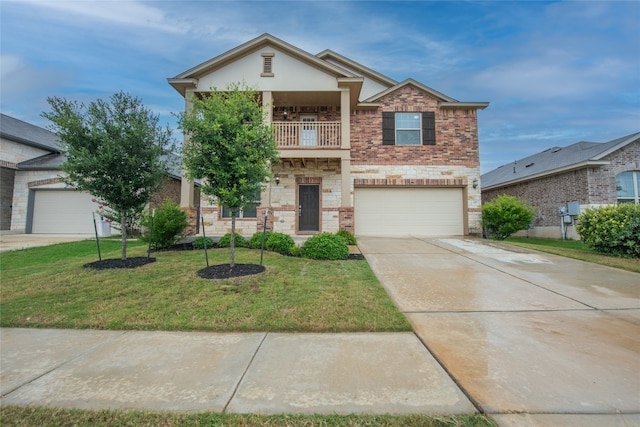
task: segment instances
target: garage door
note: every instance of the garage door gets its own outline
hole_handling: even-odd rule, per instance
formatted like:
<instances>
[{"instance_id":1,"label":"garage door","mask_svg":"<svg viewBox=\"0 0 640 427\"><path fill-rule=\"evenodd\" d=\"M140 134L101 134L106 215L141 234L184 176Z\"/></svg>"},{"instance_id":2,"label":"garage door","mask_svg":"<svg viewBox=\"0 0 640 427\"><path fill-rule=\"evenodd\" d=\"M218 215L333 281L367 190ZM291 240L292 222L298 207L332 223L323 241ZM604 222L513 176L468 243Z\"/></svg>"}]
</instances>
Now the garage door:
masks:
<instances>
[{"instance_id":1,"label":"garage door","mask_svg":"<svg viewBox=\"0 0 640 427\"><path fill-rule=\"evenodd\" d=\"M93 202L90 194L78 191L68 190L40 190L34 192L34 203L32 225L32 233L77 234L93 234L94 232L92 213L96 211L99 206Z\"/></svg>"},{"instance_id":2,"label":"garage door","mask_svg":"<svg viewBox=\"0 0 640 427\"><path fill-rule=\"evenodd\" d=\"M463 204L463 194L462 189L456 188L355 188L355 230L357 235L368 236L429 236L464 235Z\"/></svg>"}]
</instances>

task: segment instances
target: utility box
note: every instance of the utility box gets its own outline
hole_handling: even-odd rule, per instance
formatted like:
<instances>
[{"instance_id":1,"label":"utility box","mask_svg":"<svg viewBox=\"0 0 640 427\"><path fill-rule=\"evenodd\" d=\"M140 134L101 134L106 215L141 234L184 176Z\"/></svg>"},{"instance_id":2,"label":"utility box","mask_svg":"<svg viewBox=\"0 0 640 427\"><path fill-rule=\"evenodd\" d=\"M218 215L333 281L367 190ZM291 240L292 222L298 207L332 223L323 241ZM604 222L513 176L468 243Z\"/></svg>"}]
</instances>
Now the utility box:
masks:
<instances>
[{"instance_id":1,"label":"utility box","mask_svg":"<svg viewBox=\"0 0 640 427\"><path fill-rule=\"evenodd\" d=\"M97 233L99 237L105 237L111 235L111 226L110 222L103 220L101 220L97 222Z\"/></svg>"},{"instance_id":2,"label":"utility box","mask_svg":"<svg viewBox=\"0 0 640 427\"><path fill-rule=\"evenodd\" d=\"M572 216L576 216L580 214L580 203L577 201L572 201L567 204L567 214Z\"/></svg>"}]
</instances>

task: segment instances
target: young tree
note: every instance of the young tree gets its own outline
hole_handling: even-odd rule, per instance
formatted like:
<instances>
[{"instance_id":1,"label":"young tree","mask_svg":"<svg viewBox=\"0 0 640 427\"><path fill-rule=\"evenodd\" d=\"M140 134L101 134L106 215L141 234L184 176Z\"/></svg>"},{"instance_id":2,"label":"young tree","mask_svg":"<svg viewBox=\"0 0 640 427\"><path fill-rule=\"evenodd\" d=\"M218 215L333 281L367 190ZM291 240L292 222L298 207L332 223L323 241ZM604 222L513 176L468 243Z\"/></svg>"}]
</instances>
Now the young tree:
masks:
<instances>
[{"instance_id":1,"label":"young tree","mask_svg":"<svg viewBox=\"0 0 640 427\"><path fill-rule=\"evenodd\" d=\"M188 176L192 179L204 179L200 190L205 194L216 197L218 202L232 210L232 223L230 259L230 268L234 267L234 250L235 222L237 212L253 202L267 178L271 176L270 164L278 159L278 153L272 129L265 124L263 110L256 91L239 84L231 84L225 92L215 90L201 98L195 97L191 100L193 104L192 109L180 115L179 124L186 136L182 152L183 162Z\"/></svg>"},{"instance_id":2,"label":"young tree","mask_svg":"<svg viewBox=\"0 0 640 427\"><path fill-rule=\"evenodd\" d=\"M139 215L166 176L168 153L173 147L170 128L164 129L158 126L159 118L143 105L141 100L123 92L111 95L109 103L100 99L87 105L55 97L47 99L52 111L41 114L54 123L50 129L58 133L66 159L61 168L66 174L63 178L67 184L88 192L100 199L114 212L122 230L122 259L126 260L126 224L130 224L131 216Z\"/></svg>"}]
</instances>

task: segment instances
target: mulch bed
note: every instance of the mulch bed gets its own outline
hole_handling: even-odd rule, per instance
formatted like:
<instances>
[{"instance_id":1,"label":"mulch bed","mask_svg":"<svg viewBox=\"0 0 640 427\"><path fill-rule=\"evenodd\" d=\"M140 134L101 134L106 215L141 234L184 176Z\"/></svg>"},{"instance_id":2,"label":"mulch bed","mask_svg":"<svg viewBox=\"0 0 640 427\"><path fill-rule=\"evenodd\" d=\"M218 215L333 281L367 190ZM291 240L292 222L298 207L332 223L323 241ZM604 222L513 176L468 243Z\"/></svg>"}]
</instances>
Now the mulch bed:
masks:
<instances>
[{"instance_id":1,"label":"mulch bed","mask_svg":"<svg viewBox=\"0 0 640 427\"><path fill-rule=\"evenodd\" d=\"M235 277L239 277L258 274L265 271L265 267L255 264L235 264L233 268L230 268L230 264L224 264L220 265L216 265L207 267L202 269L197 272L198 276L205 279L226 279Z\"/></svg>"},{"instance_id":2,"label":"mulch bed","mask_svg":"<svg viewBox=\"0 0 640 427\"><path fill-rule=\"evenodd\" d=\"M84 267L89 268L101 270L106 269L129 268L134 268L142 266L156 261L156 258L138 257L132 257L125 260L119 259L106 259L85 264Z\"/></svg>"}]
</instances>

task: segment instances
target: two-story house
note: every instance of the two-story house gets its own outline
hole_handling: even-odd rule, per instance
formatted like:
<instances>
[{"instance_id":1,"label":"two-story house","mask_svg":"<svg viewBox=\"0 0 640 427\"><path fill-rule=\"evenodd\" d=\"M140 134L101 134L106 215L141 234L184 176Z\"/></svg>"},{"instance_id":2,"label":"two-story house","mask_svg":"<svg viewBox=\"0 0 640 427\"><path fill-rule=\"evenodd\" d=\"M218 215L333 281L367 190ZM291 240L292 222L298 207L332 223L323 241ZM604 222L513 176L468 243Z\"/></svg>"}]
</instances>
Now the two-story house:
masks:
<instances>
[{"instance_id":1,"label":"two-story house","mask_svg":"<svg viewBox=\"0 0 640 427\"><path fill-rule=\"evenodd\" d=\"M239 214L238 232L247 236L261 229L266 216L267 229L294 235L301 235L346 229L358 235L407 236L463 235L480 232L479 146L478 141L477 110L487 108L488 102L461 102L411 79L398 82L327 49L314 56L267 33L167 80L185 99L185 109L190 109L190 97L205 95L212 90L223 90L235 82L242 82L260 92L267 123L273 126L281 160L272 166L274 179L266 183L257 206L248 208ZM207 234L220 235L230 231L229 211L215 202L203 200L201 205ZM189 183L183 180L181 206L194 208Z\"/></svg>"}]
</instances>

